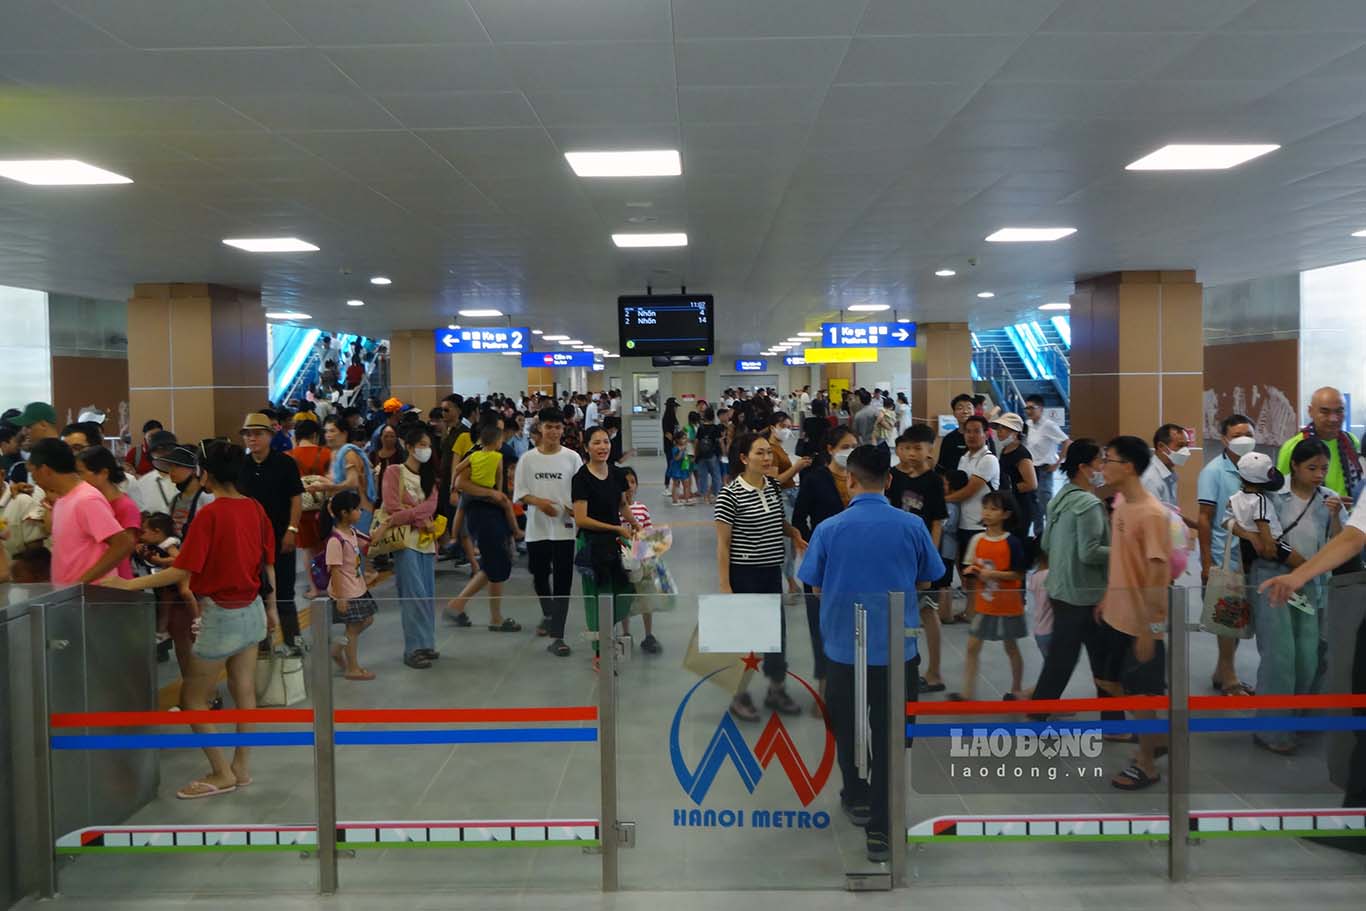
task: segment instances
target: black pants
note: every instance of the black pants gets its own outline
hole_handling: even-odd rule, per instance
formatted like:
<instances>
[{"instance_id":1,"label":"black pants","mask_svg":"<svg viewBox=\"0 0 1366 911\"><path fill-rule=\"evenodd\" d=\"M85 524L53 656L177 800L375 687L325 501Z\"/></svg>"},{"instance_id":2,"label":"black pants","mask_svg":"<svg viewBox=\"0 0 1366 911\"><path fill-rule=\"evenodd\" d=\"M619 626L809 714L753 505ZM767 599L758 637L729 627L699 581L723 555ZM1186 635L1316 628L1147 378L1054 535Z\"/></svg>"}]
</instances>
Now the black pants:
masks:
<instances>
[{"instance_id":1,"label":"black pants","mask_svg":"<svg viewBox=\"0 0 1366 911\"><path fill-rule=\"evenodd\" d=\"M281 554L279 540L277 540L275 564L276 590L276 602L282 635L286 644L291 644L300 634L300 626L295 598L297 550Z\"/></svg>"},{"instance_id":2,"label":"black pants","mask_svg":"<svg viewBox=\"0 0 1366 911\"><path fill-rule=\"evenodd\" d=\"M803 584L804 600L813 657L814 669L813 673L816 680L824 680L827 675L828 662L824 653L819 613L820 603L820 595L815 595L811 586Z\"/></svg>"},{"instance_id":3,"label":"black pants","mask_svg":"<svg viewBox=\"0 0 1366 911\"><path fill-rule=\"evenodd\" d=\"M575 539L563 540L548 540L527 542L528 557L535 590L540 600L548 637L552 639L563 639L569 608L569 597L572 590L574 567Z\"/></svg>"},{"instance_id":4,"label":"black pants","mask_svg":"<svg viewBox=\"0 0 1366 911\"><path fill-rule=\"evenodd\" d=\"M886 665L868 667L868 702L871 727L871 782L865 782L858 777L855 748L855 669L853 665L830 661L827 665L827 703L834 727L838 758L843 781L840 800L849 805L867 804L872 815L866 829L869 834L889 835L888 800L889 759L904 760L903 756L890 757L888 753L888 669ZM919 659L918 655L904 665L907 701L918 701ZM905 723L902 712L897 714L903 727Z\"/></svg>"},{"instance_id":5,"label":"black pants","mask_svg":"<svg viewBox=\"0 0 1366 911\"><path fill-rule=\"evenodd\" d=\"M1085 646L1093 679L1105 679L1108 659L1107 639L1103 628L1094 618L1095 605L1076 605L1050 598L1054 614L1054 625L1051 643L1033 693L1033 699L1056 699L1060 697L1070 681L1080 656L1081 649ZM1121 720L1124 716L1123 712L1101 712L1101 718L1108 720ZM1097 695L1101 697L1109 695L1097 688Z\"/></svg>"},{"instance_id":6,"label":"black pants","mask_svg":"<svg viewBox=\"0 0 1366 911\"><path fill-rule=\"evenodd\" d=\"M1348 777L1344 802L1345 807L1366 807L1366 728L1354 731L1354 746L1349 758ZM1357 628L1351 679L1351 692L1355 695L1366 694L1366 619ZM1353 715L1366 715L1366 708L1353 709Z\"/></svg>"},{"instance_id":7,"label":"black pants","mask_svg":"<svg viewBox=\"0 0 1366 911\"><path fill-rule=\"evenodd\" d=\"M768 565L752 565L731 562L729 566L730 584L732 593L783 594L782 564ZM781 651L765 654L762 666L763 675L773 683L781 684L785 680L788 668L785 653L786 629L785 614L781 613Z\"/></svg>"}]
</instances>

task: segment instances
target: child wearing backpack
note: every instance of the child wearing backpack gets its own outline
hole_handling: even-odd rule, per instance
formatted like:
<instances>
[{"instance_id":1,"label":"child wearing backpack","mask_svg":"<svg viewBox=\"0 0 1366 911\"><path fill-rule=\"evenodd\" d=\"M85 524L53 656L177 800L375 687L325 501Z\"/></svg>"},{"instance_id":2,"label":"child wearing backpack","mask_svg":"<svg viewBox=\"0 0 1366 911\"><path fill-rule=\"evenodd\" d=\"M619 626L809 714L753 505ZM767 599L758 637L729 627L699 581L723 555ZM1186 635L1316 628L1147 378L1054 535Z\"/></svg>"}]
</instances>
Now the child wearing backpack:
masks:
<instances>
[{"instance_id":1,"label":"child wearing backpack","mask_svg":"<svg viewBox=\"0 0 1366 911\"><path fill-rule=\"evenodd\" d=\"M315 583L331 597L331 622L345 625L345 636L331 647L331 657L347 680L366 681L375 679L375 674L363 668L358 661L358 641L361 634L372 625L378 607L367 589L375 576L361 574L361 549L363 536L354 528L361 518L360 497L356 490L346 489L334 495L328 505L335 524L321 555L327 580L315 579Z\"/></svg>"}]
</instances>

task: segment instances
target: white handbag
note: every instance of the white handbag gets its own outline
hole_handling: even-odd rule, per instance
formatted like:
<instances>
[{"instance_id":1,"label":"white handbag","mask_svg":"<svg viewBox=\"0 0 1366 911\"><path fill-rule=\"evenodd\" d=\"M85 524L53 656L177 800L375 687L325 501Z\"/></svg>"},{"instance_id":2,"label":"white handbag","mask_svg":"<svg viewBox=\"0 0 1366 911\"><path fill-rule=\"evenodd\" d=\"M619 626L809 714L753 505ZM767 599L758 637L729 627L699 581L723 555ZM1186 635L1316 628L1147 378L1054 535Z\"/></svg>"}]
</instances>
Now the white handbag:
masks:
<instances>
[{"instance_id":1,"label":"white handbag","mask_svg":"<svg viewBox=\"0 0 1366 911\"><path fill-rule=\"evenodd\" d=\"M257 707L278 707L295 705L306 700L307 692L303 657L273 649L268 656L258 659L256 671Z\"/></svg>"}]
</instances>

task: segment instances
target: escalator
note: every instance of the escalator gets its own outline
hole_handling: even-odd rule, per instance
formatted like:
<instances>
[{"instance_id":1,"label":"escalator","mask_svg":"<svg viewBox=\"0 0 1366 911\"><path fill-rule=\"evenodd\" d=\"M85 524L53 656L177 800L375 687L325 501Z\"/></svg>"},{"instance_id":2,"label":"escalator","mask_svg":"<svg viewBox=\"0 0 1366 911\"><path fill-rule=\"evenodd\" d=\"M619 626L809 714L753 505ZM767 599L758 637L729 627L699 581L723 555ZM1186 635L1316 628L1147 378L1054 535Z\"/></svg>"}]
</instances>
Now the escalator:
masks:
<instances>
[{"instance_id":1,"label":"escalator","mask_svg":"<svg viewBox=\"0 0 1366 911\"><path fill-rule=\"evenodd\" d=\"M1037 394L1043 398L1046 406L1067 409L1070 403L1070 323L1066 316L1057 316L1047 320L1025 322L994 329L977 330L973 334L973 377L980 391L988 393L1005 409L1021 413L1026 397Z\"/></svg>"},{"instance_id":2,"label":"escalator","mask_svg":"<svg viewBox=\"0 0 1366 911\"><path fill-rule=\"evenodd\" d=\"M270 361L269 388L270 400L278 405L292 401L304 402L308 390L317 386L322 376L324 358L319 341L326 333L317 329L270 324ZM361 339L365 374L356 401L361 402L372 396L386 397L388 393L387 376L381 376L377 368L380 360L376 355L378 346L385 344L384 340L344 333L329 334L333 340L327 357L337 360L344 374L344 362L357 340Z\"/></svg>"}]
</instances>

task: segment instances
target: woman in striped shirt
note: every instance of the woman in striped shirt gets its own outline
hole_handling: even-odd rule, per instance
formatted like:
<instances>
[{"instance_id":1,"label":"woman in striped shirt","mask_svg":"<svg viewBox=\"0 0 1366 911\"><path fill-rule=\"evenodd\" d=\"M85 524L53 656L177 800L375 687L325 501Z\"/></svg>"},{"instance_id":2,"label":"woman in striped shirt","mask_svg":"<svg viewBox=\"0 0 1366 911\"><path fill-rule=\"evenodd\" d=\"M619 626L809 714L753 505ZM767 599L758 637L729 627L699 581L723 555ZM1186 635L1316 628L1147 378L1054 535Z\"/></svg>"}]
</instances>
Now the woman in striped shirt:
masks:
<instances>
[{"instance_id":1,"label":"woman in striped shirt","mask_svg":"<svg viewBox=\"0 0 1366 911\"><path fill-rule=\"evenodd\" d=\"M785 517L783 492L777 480L768 476L773 461L773 449L768 440L754 433L745 433L737 439L730 456L731 470L737 475L717 496L715 515L719 584L721 593L764 593L781 595L783 591L782 569L785 557L784 537L792 541L799 557L805 549L805 541ZM763 705L783 714L798 715L800 710L783 686L787 673L787 663L783 651L764 655L763 671L770 683ZM748 692L740 692L732 700L730 711L738 720L757 721L759 714ZM785 648L785 617L782 632Z\"/></svg>"}]
</instances>

